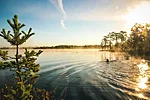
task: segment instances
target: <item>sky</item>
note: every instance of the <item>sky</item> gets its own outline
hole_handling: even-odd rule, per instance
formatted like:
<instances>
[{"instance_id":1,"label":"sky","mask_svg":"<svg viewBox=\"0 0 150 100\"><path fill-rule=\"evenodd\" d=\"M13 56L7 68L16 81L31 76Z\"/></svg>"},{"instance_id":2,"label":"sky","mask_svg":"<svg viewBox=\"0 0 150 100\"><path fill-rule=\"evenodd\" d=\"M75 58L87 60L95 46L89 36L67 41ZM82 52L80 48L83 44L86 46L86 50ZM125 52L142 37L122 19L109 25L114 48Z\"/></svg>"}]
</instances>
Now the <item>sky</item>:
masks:
<instances>
[{"instance_id":1,"label":"sky","mask_svg":"<svg viewBox=\"0 0 150 100\"><path fill-rule=\"evenodd\" d=\"M44 46L67 45L99 45L102 38L110 32L118 32L122 30L130 33L130 30L134 23L138 22L142 23L146 22L150 22L150 13L148 12L150 9L150 0L0 0L0 30L4 28L13 32L7 22L7 18L11 20L16 13L19 17L19 22L24 23L26 26L22 30L28 31L31 26L32 30L36 34L30 38L23 46ZM2 47L11 46L4 39L0 37L0 46Z\"/></svg>"}]
</instances>

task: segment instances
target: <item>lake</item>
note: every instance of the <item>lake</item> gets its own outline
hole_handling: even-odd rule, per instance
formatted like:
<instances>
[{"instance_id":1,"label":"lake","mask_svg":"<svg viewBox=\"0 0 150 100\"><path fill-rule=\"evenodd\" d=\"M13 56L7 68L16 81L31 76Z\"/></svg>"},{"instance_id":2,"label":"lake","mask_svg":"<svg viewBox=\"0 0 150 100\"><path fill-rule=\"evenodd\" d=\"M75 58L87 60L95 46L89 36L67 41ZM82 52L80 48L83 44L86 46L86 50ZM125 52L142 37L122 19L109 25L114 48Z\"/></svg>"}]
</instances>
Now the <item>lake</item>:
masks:
<instances>
[{"instance_id":1,"label":"lake","mask_svg":"<svg viewBox=\"0 0 150 100\"><path fill-rule=\"evenodd\" d=\"M150 99L150 73L148 62L149 63L150 62L143 59L136 59L132 57L130 57L126 61L126 57L125 54L117 52L106 52L104 51L102 52L97 49L63 49L65 50L59 49L55 50L55 49L43 50L44 51L40 56L36 62L41 64L41 69L39 73L40 77L37 81L36 85L35 86L39 88L43 88L47 90L55 92L54 93L54 97L59 100L63 100L61 99L68 100L138 100L136 99L145 100ZM4 77L5 76L9 76L8 72L1 71L0 75ZM112 60L113 61L108 63L107 64L106 59ZM15 52L13 50L9 50L11 55ZM0 79L3 81L6 79L1 77ZM20 50L21 53L24 50Z\"/></svg>"}]
</instances>

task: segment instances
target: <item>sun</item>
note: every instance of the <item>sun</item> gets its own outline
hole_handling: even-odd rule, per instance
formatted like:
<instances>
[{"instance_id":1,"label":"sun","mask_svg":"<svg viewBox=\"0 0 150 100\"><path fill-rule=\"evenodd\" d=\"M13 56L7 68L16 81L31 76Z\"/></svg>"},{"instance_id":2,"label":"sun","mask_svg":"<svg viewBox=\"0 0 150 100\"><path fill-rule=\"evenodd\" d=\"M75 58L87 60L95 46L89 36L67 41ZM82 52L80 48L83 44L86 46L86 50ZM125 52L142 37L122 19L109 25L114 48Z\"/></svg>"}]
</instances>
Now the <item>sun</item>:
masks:
<instances>
[{"instance_id":1,"label":"sun","mask_svg":"<svg viewBox=\"0 0 150 100\"><path fill-rule=\"evenodd\" d=\"M138 4L134 9L130 9L130 11L126 14L124 18L125 18L126 24L125 26L129 28L130 28L136 23L150 23L150 12L149 14L150 6L150 2L146 2L145 0L145 2Z\"/></svg>"}]
</instances>

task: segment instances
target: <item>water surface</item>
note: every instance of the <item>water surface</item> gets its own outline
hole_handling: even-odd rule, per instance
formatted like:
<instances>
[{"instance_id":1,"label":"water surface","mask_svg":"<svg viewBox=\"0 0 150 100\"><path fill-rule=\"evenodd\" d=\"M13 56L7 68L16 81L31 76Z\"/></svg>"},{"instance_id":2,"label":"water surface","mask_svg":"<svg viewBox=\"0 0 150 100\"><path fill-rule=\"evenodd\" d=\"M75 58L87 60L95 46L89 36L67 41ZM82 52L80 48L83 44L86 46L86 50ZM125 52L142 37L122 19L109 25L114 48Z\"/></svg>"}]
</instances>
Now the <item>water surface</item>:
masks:
<instances>
[{"instance_id":1,"label":"water surface","mask_svg":"<svg viewBox=\"0 0 150 100\"><path fill-rule=\"evenodd\" d=\"M125 100L150 99L150 93L149 89L150 85L150 81L149 76L150 78L150 72L148 64L148 61L139 59L134 59L130 57L127 61L123 53L109 52L101 52L97 50L93 49L77 49L73 50L69 49L71 50L44 50L44 51L38 59L37 63L40 63L41 67L41 69L39 73L40 77L36 83L36 87L43 88L47 90L55 92L54 93L54 97L58 99L71 100ZM106 63L106 59L114 60L112 61L114 62Z\"/></svg>"}]
</instances>

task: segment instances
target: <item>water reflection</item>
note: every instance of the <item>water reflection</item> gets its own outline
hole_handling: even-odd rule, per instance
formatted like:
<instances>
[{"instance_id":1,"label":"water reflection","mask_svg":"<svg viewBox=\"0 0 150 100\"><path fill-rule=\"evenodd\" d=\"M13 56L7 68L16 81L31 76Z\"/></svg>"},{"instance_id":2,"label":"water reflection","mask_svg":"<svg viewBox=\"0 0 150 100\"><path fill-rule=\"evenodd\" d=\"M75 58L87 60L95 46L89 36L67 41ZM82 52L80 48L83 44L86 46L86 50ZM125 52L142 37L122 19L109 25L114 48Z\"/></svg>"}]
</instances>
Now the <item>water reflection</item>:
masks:
<instances>
[{"instance_id":1,"label":"water reflection","mask_svg":"<svg viewBox=\"0 0 150 100\"><path fill-rule=\"evenodd\" d=\"M148 70L148 63L144 60L143 59L139 65L137 65L139 69L141 75L145 75L146 74L146 70Z\"/></svg>"},{"instance_id":2,"label":"water reflection","mask_svg":"<svg viewBox=\"0 0 150 100\"><path fill-rule=\"evenodd\" d=\"M142 95L144 94L139 93L138 96L138 97L143 98L145 99L146 98Z\"/></svg>"},{"instance_id":3,"label":"water reflection","mask_svg":"<svg viewBox=\"0 0 150 100\"><path fill-rule=\"evenodd\" d=\"M130 58L129 59L128 55L124 57L124 54L120 53L112 52L97 52L99 51L91 52L83 50L82 51L78 50L68 50L70 51L65 50L64 52L59 50L56 51L52 50L44 50L44 51L37 62L41 64L40 77L36 83L36 87L45 89L49 91L53 91L55 92L54 97L58 100L113 100L150 100L150 88L149 90L150 84L150 78L149 80L150 75L150 71L148 67L147 62L144 60L141 61L141 63L138 63L140 59ZM109 64L105 63L106 59L112 60L116 60L116 61ZM0 72L0 83L2 82L1 79L2 79L1 74L4 74ZM9 74L6 71L5 75Z\"/></svg>"},{"instance_id":4,"label":"water reflection","mask_svg":"<svg viewBox=\"0 0 150 100\"><path fill-rule=\"evenodd\" d=\"M148 68L148 64L145 60L141 60L140 64L137 65L139 69L139 74L137 87L135 89L138 93L138 97L141 98L146 99L146 98L143 94L144 90L148 89L147 88L147 84L146 84L148 81L148 76L146 72L147 72Z\"/></svg>"},{"instance_id":5,"label":"water reflection","mask_svg":"<svg viewBox=\"0 0 150 100\"><path fill-rule=\"evenodd\" d=\"M138 87L142 89L146 89L147 87L146 83L148 79L148 77L145 77L139 76L139 80Z\"/></svg>"}]
</instances>

